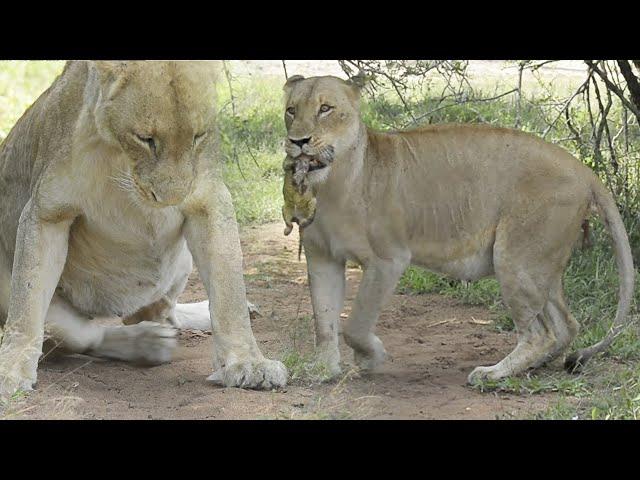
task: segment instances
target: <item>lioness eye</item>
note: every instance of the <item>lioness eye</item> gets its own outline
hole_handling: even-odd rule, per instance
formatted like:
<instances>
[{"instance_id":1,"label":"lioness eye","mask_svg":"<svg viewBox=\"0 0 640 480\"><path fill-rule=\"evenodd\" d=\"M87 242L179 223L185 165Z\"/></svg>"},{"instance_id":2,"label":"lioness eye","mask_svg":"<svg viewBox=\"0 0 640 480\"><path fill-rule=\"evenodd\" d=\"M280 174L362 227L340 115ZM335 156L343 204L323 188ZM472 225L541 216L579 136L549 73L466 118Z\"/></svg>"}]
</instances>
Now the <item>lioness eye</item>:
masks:
<instances>
[{"instance_id":1,"label":"lioness eye","mask_svg":"<svg viewBox=\"0 0 640 480\"><path fill-rule=\"evenodd\" d=\"M295 113L295 108L293 107L288 107L286 111L289 115L293 116Z\"/></svg>"},{"instance_id":2,"label":"lioness eye","mask_svg":"<svg viewBox=\"0 0 640 480\"><path fill-rule=\"evenodd\" d=\"M139 141L146 144L150 149L151 151L156 152L156 145L154 140L153 137L145 135L136 135Z\"/></svg>"},{"instance_id":3,"label":"lioness eye","mask_svg":"<svg viewBox=\"0 0 640 480\"><path fill-rule=\"evenodd\" d=\"M206 136L207 132L203 132L194 136L194 146L196 145Z\"/></svg>"},{"instance_id":4,"label":"lioness eye","mask_svg":"<svg viewBox=\"0 0 640 480\"><path fill-rule=\"evenodd\" d=\"M329 105L325 104L322 104L320 108L320 113L324 113L328 112L334 108Z\"/></svg>"}]
</instances>

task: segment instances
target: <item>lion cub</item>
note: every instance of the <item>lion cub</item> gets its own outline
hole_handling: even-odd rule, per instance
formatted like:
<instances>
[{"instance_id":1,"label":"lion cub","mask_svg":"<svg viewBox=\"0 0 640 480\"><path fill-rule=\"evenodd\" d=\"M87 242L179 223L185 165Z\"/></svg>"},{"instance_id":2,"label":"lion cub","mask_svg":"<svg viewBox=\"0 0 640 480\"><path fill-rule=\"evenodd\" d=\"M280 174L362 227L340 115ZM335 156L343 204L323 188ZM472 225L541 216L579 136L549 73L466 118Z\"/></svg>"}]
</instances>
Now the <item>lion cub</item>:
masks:
<instances>
[{"instance_id":1,"label":"lion cub","mask_svg":"<svg viewBox=\"0 0 640 480\"><path fill-rule=\"evenodd\" d=\"M316 200L314 195L308 184L306 177L312 162L319 162L306 155L301 155L296 159L287 156L283 164L283 168L285 171L283 190L284 204L282 208L282 213L286 226L283 235L288 236L291 232L293 228L293 222L298 223L301 231L313 221L315 215L316 205Z\"/></svg>"},{"instance_id":2,"label":"lion cub","mask_svg":"<svg viewBox=\"0 0 640 480\"><path fill-rule=\"evenodd\" d=\"M283 169L285 173L283 189L284 204L282 212L286 226L284 234L289 236L293 227L293 222L298 223L301 231L312 223L314 219L316 208L315 194L311 188L307 176L312 172L323 169L333 162L334 156L333 146L327 146L315 153L308 151L301 151L291 155L289 151L283 163Z\"/></svg>"}]
</instances>

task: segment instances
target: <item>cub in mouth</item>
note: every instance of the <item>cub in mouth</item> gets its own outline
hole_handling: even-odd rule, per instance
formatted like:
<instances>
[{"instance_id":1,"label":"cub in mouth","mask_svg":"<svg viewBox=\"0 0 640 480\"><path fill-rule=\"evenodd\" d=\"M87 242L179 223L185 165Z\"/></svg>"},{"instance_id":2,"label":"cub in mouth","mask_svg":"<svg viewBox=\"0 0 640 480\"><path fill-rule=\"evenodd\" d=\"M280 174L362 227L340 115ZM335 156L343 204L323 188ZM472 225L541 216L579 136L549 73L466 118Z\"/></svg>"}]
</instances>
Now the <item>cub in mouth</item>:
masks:
<instances>
[{"instance_id":1,"label":"cub in mouth","mask_svg":"<svg viewBox=\"0 0 640 480\"><path fill-rule=\"evenodd\" d=\"M468 377L469 382L512 376L564 356L580 327L570 312L563 297L562 276L584 220L595 206L603 217L613 240L620 279L619 303L613 327L601 342L567 356L566 366L573 369L607 347L624 326L634 287L634 270L627 234L611 193L590 169L560 147L519 131L483 125L432 125L408 131L379 132L366 128L360 117L361 76L346 81L330 76L307 78L294 76L285 83L286 152L294 159L301 155L322 156L331 150L333 161L318 170L308 172L306 178L315 195L316 211L313 223L305 227L304 243L315 322L317 356L335 374L339 374L338 324L345 297L345 264L348 259L362 264L364 273L352 311L343 329L346 342L352 347L357 365L369 370L384 362L386 351L373 330L380 313L405 269L412 263L467 281L495 275L517 329L518 343L514 350L496 365L476 367Z\"/></svg>"},{"instance_id":2,"label":"cub in mouth","mask_svg":"<svg viewBox=\"0 0 640 480\"><path fill-rule=\"evenodd\" d=\"M306 174L308 173L310 161L308 157L301 155L299 159L302 157L303 162L290 162L291 158L287 157L284 163L284 169L285 173L283 187L284 204L282 208L282 213L286 226L283 235L288 236L291 232L293 228L293 222L298 223L301 231L312 222L315 215L316 201L312 191L308 186L306 180ZM301 163L303 167L298 167Z\"/></svg>"},{"instance_id":3,"label":"cub in mouth","mask_svg":"<svg viewBox=\"0 0 640 480\"><path fill-rule=\"evenodd\" d=\"M309 185L307 178L308 173L325 168L333 159L332 149L327 149L324 155L313 157L301 152L296 158L287 155L283 163L284 177L283 192L284 202L282 213L286 226L284 234L289 236L293 227L293 222L298 223L301 231L313 221L316 205L315 195Z\"/></svg>"}]
</instances>

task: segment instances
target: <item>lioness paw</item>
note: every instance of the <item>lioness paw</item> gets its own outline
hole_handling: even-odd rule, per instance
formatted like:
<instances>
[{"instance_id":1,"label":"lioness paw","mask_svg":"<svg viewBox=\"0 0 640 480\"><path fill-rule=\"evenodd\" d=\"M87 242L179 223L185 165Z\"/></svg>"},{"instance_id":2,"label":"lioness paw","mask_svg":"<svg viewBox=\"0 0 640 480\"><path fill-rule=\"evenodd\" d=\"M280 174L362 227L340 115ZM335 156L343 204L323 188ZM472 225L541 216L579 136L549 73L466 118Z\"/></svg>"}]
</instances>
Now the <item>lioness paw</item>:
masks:
<instances>
[{"instance_id":1,"label":"lioness paw","mask_svg":"<svg viewBox=\"0 0 640 480\"><path fill-rule=\"evenodd\" d=\"M171 359L172 353L177 344L176 336L178 331L174 328L153 322L142 322L139 326L145 328L140 328L135 338L135 348L137 352L135 360L143 364L156 365L169 362Z\"/></svg>"},{"instance_id":2,"label":"lioness paw","mask_svg":"<svg viewBox=\"0 0 640 480\"><path fill-rule=\"evenodd\" d=\"M218 370L207 378L208 381L228 387L237 387L249 389L254 389L269 390L275 388L280 388L286 385L288 374L286 368L281 362L265 359L260 360L253 360L241 361L227 366Z\"/></svg>"},{"instance_id":3,"label":"lioness paw","mask_svg":"<svg viewBox=\"0 0 640 480\"><path fill-rule=\"evenodd\" d=\"M0 406L9 401L16 392L23 391L23 392L32 391L35 384L35 380L28 379L23 376L11 366L0 365Z\"/></svg>"},{"instance_id":4,"label":"lioness paw","mask_svg":"<svg viewBox=\"0 0 640 480\"><path fill-rule=\"evenodd\" d=\"M383 364L387 356L387 353L381 340L376 335L370 335L366 342L361 342L352 338L345 334L345 338L350 346L352 346L354 353L354 360L356 364L361 370L370 371L375 369L379 366Z\"/></svg>"},{"instance_id":5,"label":"lioness paw","mask_svg":"<svg viewBox=\"0 0 640 480\"><path fill-rule=\"evenodd\" d=\"M480 366L475 368L469 375L467 381L469 385L478 385L484 381L491 380L497 380L504 377L504 376L495 366L487 367Z\"/></svg>"},{"instance_id":6,"label":"lioness paw","mask_svg":"<svg viewBox=\"0 0 640 480\"><path fill-rule=\"evenodd\" d=\"M383 364L387 356L386 352L383 348L382 350L371 353L364 353L354 350L354 360L359 369L366 371L371 371Z\"/></svg>"},{"instance_id":7,"label":"lioness paw","mask_svg":"<svg viewBox=\"0 0 640 480\"><path fill-rule=\"evenodd\" d=\"M320 347L316 354L315 365L326 372L327 381L341 375L342 371L340 365L340 355L337 347L333 345Z\"/></svg>"},{"instance_id":8,"label":"lioness paw","mask_svg":"<svg viewBox=\"0 0 640 480\"><path fill-rule=\"evenodd\" d=\"M119 327L113 327L106 330L104 338L101 344L88 353L98 356L117 359L150 366L169 362L177 343L177 330L171 326L149 321L144 321L135 325Z\"/></svg>"},{"instance_id":9,"label":"lioness paw","mask_svg":"<svg viewBox=\"0 0 640 480\"><path fill-rule=\"evenodd\" d=\"M31 391L36 383L37 377L37 365L40 352L36 349L32 347L14 347L10 345L3 345L0 351L0 401L4 402L8 400L18 391Z\"/></svg>"}]
</instances>

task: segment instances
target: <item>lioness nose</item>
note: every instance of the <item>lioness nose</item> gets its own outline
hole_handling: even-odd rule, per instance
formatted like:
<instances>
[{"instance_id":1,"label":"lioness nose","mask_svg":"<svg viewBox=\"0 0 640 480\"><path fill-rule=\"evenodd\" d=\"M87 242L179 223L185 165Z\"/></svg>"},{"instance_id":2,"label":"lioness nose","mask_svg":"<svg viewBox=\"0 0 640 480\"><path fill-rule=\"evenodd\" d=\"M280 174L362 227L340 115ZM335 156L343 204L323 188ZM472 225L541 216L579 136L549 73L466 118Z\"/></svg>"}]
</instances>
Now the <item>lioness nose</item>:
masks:
<instances>
[{"instance_id":1,"label":"lioness nose","mask_svg":"<svg viewBox=\"0 0 640 480\"><path fill-rule=\"evenodd\" d=\"M300 139L296 139L290 138L290 141L300 147L301 147L305 144L309 143L309 142L311 139L311 137L307 137L307 138Z\"/></svg>"}]
</instances>

